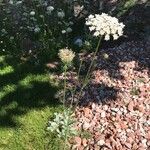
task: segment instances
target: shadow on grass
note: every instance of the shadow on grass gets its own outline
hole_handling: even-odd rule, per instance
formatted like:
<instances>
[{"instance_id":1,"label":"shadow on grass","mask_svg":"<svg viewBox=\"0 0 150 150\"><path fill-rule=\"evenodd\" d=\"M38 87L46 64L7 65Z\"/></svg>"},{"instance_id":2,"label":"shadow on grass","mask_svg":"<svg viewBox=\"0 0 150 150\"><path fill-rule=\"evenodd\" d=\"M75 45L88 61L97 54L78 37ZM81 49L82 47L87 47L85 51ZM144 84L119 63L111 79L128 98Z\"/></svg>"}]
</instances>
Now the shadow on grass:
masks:
<instances>
[{"instance_id":1,"label":"shadow on grass","mask_svg":"<svg viewBox=\"0 0 150 150\"><path fill-rule=\"evenodd\" d=\"M46 106L50 106L54 107L60 104L54 99L54 95L58 88L54 86L49 83L49 79L48 75L41 66L36 67L27 62L24 63L19 60L15 59L17 58L9 57L5 56L3 61L1 63L0 69L4 71L5 67L10 66L13 68L10 72L6 70L5 70L3 74L1 72L0 77L0 126L5 127L15 127L19 125L19 123L14 119L18 116L25 114L32 109L38 109L43 108Z\"/></svg>"}]
</instances>

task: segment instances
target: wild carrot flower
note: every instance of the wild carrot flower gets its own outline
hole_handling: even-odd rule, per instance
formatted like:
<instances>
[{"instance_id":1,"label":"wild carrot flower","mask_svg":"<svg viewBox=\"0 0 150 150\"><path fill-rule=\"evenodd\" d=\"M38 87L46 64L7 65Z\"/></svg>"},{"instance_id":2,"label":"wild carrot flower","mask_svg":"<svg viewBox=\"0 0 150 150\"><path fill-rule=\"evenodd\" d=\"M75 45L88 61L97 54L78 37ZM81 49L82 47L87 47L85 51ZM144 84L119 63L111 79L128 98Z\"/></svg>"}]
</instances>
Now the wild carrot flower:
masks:
<instances>
[{"instance_id":1,"label":"wild carrot flower","mask_svg":"<svg viewBox=\"0 0 150 150\"><path fill-rule=\"evenodd\" d=\"M65 30L69 33L72 32L72 28L69 27Z\"/></svg>"},{"instance_id":2,"label":"wild carrot flower","mask_svg":"<svg viewBox=\"0 0 150 150\"><path fill-rule=\"evenodd\" d=\"M93 15L89 15L89 16L86 21L86 25L90 26L89 27L89 30L93 32L93 35L97 37L98 36L102 36L106 37L103 39L108 40L109 40L111 35L115 41L116 40L121 36L123 35L123 28L126 26L122 23L119 23L118 19L114 17L109 16L108 14L102 13L101 15L97 14Z\"/></svg>"},{"instance_id":3,"label":"wild carrot flower","mask_svg":"<svg viewBox=\"0 0 150 150\"><path fill-rule=\"evenodd\" d=\"M54 9L54 7L53 6L49 6L45 9L47 9L47 13L50 14L51 14L51 13Z\"/></svg>"},{"instance_id":4,"label":"wild carrot flower","mask_svg":"<svg viewBox=\"0 0 150 150\"><path fill-rule=\"evenodd\" d=\"M66 30L63 30L61 31L63 35L64 34L66 33Z\"/></svg>"},{"instance_id":5,"label":"wild carrot flower","mask_svg":"<svg viewBox=\"0 0 150 150\"><path fill-rule=\"evenodd\" d=\"M60 18L64 18L65 17L65 13L63 11L59 11L57 14L58 17Z\"/></svg>"},{"instance_id":6,"label":"wild carrot flower","mask_svg":"<svg viewBox=\"0 0 150 150\"><path fill-rule=\"evenodd\" d=\"M30 14L32 16L36 15L35 14L35 11L31 11Z\"/></svg>"},{"instance_id":7,"label":"wild carrot flower","mask_svg":"<svg viewBox=\"0 0 150 150\"><path fill-rule=\"evenodd\" d=\"M64 64L70 64L73 60L75 56L75 54L71 49L65 48L64 49L60 49L58 55L61 60Z\"/></svg>"},{"instance_id":8,"label":"wild carrot flower","mask_svg":"<svg viewBox=\"0 0 150 150\"><path fill-rule=\"evenodd\" d=\"M51 11L51 13L54 9L54 7L52 6L48 6L47 9L47 11Z\"/></svg>"},{"instance_id":9,"label":"wild carrot flower","mask_svg":"<svg viewBox=\"0 0 150 150\"><path fill-rule=\"evenodd\" d=\"M35 33L39 33L40 32L40 28L38 27L37 26L34 30Z\"/></svg>"}]
</instances>

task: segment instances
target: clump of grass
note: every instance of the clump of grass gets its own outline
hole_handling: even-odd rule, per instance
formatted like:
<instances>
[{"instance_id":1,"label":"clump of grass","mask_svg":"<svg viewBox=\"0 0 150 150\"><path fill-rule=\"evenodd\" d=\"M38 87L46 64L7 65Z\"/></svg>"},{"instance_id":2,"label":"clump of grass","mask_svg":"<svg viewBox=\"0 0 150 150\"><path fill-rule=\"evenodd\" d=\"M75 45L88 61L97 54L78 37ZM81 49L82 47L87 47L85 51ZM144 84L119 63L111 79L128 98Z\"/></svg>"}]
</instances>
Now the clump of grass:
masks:
<instances>
[{"instance_id":1,"label":"clump of grass","mask_svg":"<svg viewBox=\"0 0 150 150\"><path fill-rule=\"evenodd\" d=\"M85 130L83 132L82 130L80 136L81 134L81 138L91 139L92 137L92 135L89 131Z\"/></svg>"},{"instance_id":2,"label":"clump of grass","mask_svg":"<svg viewBox=\"0 0 150 150\"><path fill-rule=\"evenodd\" d=\"M140 92L139 88L135 87L133 87L130 92L130 94L134 96L138 96L140 93Z\"/></svg>"}]
</instances>

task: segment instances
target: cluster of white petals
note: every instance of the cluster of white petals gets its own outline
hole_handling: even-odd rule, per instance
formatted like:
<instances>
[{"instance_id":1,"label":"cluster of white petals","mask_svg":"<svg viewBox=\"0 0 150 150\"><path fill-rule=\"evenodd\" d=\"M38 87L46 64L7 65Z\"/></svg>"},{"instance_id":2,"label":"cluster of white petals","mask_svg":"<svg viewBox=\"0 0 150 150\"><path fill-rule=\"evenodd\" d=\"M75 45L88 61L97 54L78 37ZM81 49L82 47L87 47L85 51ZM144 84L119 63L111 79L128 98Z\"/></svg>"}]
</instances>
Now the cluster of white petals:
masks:
<instances>
[{"instance_id":1,"label":"cluster of white petals","mask_svg":"<svg viewBox=\"0 0 150 150\"><path fill-rule=\"evenodd\" d=\"M75 57L75 53L70 49L66 48L62 49L60 49L58 55L61 60L64 64L70 64L74 58Z\"/></svg>"},{"instance_id":2,"label":"cluster of white petals","mask_svg":"<svg viewBox=\"0 0 150 150\"><path fill-rule=\"evenodd\" d=\"M31 11L30 14L31 16L35 16L35 11Z\"/></svg>"},{"instance_id":3,"label":"cluster of white petals","mask_svg":"<svg viewBox=\"0 0 150 150\"><path fill-rule=\"evenodd\" d=\"M48 6L47 8L47 12L48 11L52 12L54 9L54 7L52 6Z\"/></svg>"},{"instance_id":4,"label":"cluster of white petals","mask_svg":"<svg viewBox=\"0 0 150 150\"><path fill-rule=\"evenodd\" d=\"M51 13L54 9L54 7L53 6L49 6L45 9L47 9L47 13L50 14L51 14Z\"/></svg>"},{"instance_id":5,"label":"cluster of white petals","mask_svg":"<svg viewBox=\"0 0 150 150\"><path fill-rule=\"evenodd\" d=\"M90 26L89 27L89 30L93 32L93 35L97 37L98 36L104 36L105 38L105 40L109 40L111 35L112 35L114 40L116 40L121 36L123 35L123 28L126 26L122 23L119 23L118 19L114 17L109 16L108 14L102 13L101 15L97 14L93 15L89 15L89 16L86 21L86 25Z\"/></svg>"},{"instance_id":6,"label":"cluster of white petals","mask_svg":"<svg viewBox=\"0 0 150 150\"><path fill-rule=\"evenodd\" d=\"M57 11L57 16L62 19L63 17L64 19L65 15L64 11L59 11L58 13Z\"/></svg>"}]
</instances>

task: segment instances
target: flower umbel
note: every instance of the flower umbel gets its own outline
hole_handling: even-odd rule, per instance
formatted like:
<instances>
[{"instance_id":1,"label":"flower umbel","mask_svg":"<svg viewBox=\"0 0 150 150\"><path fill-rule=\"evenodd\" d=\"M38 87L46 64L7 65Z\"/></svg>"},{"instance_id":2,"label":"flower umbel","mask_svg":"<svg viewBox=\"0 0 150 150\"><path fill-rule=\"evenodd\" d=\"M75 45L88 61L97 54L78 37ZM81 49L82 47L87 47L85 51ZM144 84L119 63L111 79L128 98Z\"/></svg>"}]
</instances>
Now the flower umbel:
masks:
<instances>
[{"instance_id":1,"label":"flower umbel","mask_svg":"<svg viewBox=\"0 0 150 150\"><path fill-rule=\"evenodd\" d=\"M97 37L98 36L104 36L105 38L105 40L109 40L111 35L112 35L114 40L116 40L121 36L123 35L123 28L126 26L122 23L119 23L118 19L114 17L109 16L108 14L102 13L101 15L97 14L93 15L89 15L89 16L86 21L86 25L90 26L89 27L89 30L93 32L93 35Z\"/></svg>"},{"instance_id":2,"label":"flower umbel","mask_svg":"<svg viewBox=\"0 0 150 150\"><path fill-rule=\"evenodd\" d=\"M64 11L59 11L57 14L58 17L62 19L63 17L64 19L65 15Z\"/></svg>"},{"instance_id":3,"label":"flower umbel","mask_svg":"<svg viewBox=\"0 0 150 150\"><path fill-rule=\"evenodd\" d=\"M66 48L62 49L60 49L58 55L61 60L64 64L70 64L74 58L75 57L75 53L70 49Z\"/></svg>"},{"instance_id":4,"label":"flower umbel","mask_svg":"<svg viewBox=\"0 0 150 150\"><path fill-rule=\"evenodd\" d=\"M45 9L47 9L47 13L50 14L51 14L51 13L54 9L54 7L53 6L49 6Z\"/></svg>"}]
</instances>

